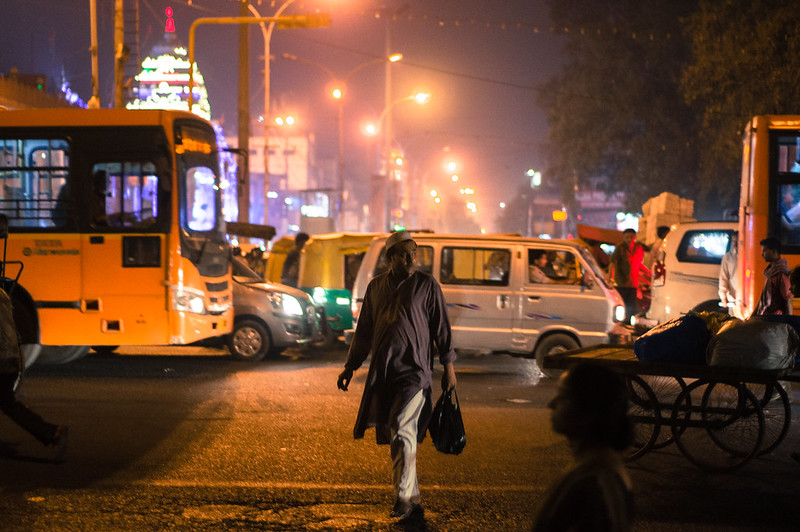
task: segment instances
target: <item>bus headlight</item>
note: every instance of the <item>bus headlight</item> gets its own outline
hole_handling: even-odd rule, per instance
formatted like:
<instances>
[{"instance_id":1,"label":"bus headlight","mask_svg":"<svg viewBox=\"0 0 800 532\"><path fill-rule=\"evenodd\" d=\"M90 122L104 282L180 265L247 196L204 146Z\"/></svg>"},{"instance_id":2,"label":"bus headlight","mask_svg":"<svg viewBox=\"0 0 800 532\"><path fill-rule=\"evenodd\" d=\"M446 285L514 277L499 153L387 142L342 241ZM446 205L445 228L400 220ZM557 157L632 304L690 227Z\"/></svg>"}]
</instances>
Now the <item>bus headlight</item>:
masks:
<instances>
[{"instance_id":1,"label":"bus headlight","mask_svg":"<svg viewBox=\"0 0 800 532\"><path fill-rule=\"evenodd\" d=\"M204 294L202 291L186 287L175 287L172 295L174 310L190 312L197 314L205 314Z\"/></svg>"},{"instance_id":2,"label":"bus headlight","mask_svg":"<svg viewBox=\"0 0 800 532\"><path fill-rule=\"evenodd\" d=\"M289 316L302 316L304 313L303 308L298 299L288 294L282 293L273 293L270 297L270 301L275 309L280 311Z\"/></svg>"},{"instance_id":3,"label":"bus headlight","mask_svg":"<svg viewBox=\"0 0 800 532\"><path fill-rule=\"evenodd\" d=\"M620 322L624 321L626 314L626 310L624 305L616 305L614 308L614 320L618 322Z\"/></svg>"}]
</instances>

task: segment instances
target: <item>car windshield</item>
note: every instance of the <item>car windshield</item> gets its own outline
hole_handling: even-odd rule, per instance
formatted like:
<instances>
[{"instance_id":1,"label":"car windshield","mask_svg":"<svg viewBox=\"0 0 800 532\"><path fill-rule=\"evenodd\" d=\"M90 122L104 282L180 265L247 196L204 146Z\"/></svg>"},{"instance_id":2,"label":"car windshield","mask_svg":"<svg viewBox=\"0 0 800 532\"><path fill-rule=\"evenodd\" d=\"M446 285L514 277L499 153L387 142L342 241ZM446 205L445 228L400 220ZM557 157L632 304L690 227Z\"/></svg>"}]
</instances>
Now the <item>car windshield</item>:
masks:
<instances>
[{"instance_id":1,"label":"car windshield","mask_svg":"<svg viewBox=\"0 0 800 532\"><path fill-rule=\"evenodd\" d=\"M232 261L232 272L234 277L237 282L249 284L252 283L261 283L266 282L256 272L251 269L243 258L239 257L234 257Z\"/></svg>"},{"instance_id":2,"label":"car windshield","mask_svg":"<svg viewBox=\"0 0 800 532\"><path fill-rule=\"evenodd\" d=\"M578 245L576 248L582 257L584 261L588 264L596 279L598 281L605 286L608 287L605 280L605 275L603 271L597 263L589 250L582 246Z\"/></svg>"}]
</instances>

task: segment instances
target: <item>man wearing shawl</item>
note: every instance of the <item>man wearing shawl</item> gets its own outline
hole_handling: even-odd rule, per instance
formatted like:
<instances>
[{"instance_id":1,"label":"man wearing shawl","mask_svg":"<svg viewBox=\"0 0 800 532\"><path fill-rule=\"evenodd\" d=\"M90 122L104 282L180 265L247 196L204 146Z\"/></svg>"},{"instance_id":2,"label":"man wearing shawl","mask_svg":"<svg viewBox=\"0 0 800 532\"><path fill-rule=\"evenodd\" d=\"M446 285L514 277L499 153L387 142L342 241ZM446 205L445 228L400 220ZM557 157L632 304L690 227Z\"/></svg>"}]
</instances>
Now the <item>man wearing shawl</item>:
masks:
<instances>
[{"instance_id":1,"label":"man wearing shawl","mask_svg":"<svg viewBox=\"0 0 800 532\"><path fill-rule=\"evenodd\" d=\"M766 280L758 303L755 310L754 315L791 315L792 303L792 294L790 288L788 262L780 256L781 248L780 241L774 237L769 237L760 241L762 256L767 263L764 273Z\"/></svg>"}]
</instances>

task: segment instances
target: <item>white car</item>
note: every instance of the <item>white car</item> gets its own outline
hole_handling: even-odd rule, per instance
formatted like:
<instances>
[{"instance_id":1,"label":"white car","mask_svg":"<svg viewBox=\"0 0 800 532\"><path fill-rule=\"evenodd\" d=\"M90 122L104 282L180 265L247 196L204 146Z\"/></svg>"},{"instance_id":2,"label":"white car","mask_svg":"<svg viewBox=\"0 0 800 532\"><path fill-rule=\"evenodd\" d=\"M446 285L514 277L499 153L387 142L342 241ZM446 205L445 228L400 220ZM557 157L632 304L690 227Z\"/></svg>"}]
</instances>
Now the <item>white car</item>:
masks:
<instances>
[{"instance_id":1,"label":"white car","mask_svg":"<svg viewBox=\"0 0 800 532\"><path fill-rule=\"evenodd\" d=\"M727 312L719 305L718 284L721 260L730 247L731 236L737 233L738 222L694 222L674 225L662 243L662 248L664 259L654 276L651 287L651 302L645 316L634 316L633 325L638 329L648 329L691 311L706 311Z\"/></svg>"}]
</instances>

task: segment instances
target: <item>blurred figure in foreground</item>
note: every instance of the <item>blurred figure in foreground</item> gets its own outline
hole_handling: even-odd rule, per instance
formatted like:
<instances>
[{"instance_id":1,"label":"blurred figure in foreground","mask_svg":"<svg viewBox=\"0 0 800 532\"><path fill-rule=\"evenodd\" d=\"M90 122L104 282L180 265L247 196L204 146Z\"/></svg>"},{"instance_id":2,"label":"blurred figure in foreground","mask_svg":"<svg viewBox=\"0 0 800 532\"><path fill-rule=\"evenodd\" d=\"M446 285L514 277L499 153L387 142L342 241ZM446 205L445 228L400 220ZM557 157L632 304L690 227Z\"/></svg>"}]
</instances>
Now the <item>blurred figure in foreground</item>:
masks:
<instances>
[{"instance_id":1,"label":"blurred figure in foreground","mask_svg":"<svg viewBox=\"0 0 800 532\"><path fill-rule=\"evenodd\" d=\"M569 471L553 485L545 496L532 529L534 532L549 531L629 531L631 527L633 503L632 484L620 453L632 442L633 426L627 415L628 400L622 379L614 372L604 367L589 363L581 363L568 370L560 379L557 395L548 405L552 410L551 420L554 431L567 437L575 462Z\"/></svg>"},{"instance_id":2,"label":"blurred figure in foreground","mask_svg":"<svg viewBox=\"0 0 800 532\"><path fill-rule=\"evenodd\" d=\"M63 462L67 443L68 427L55 425L45 421L16 398L16 389L21 379L23 368L22 354L18 339L17 332L13 319L11 302L5 291L0 288L0 410L21 427L31 434L44 445L53 447L53 462L58 463Z\"/></svg>"}]
</instances>

